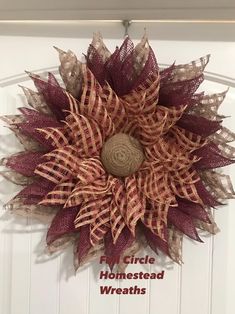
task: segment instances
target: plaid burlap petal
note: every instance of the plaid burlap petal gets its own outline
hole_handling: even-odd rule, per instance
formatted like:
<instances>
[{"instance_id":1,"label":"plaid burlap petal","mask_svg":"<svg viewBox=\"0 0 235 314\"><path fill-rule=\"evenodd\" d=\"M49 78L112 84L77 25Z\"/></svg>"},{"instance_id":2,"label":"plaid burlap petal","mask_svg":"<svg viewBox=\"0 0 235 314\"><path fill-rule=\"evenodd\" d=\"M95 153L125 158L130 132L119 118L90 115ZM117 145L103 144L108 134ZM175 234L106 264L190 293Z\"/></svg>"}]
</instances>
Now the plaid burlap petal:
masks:
<instances>
[{"instance_id":1,"label":"plaid burlap petal","mask_svg":"<svg viewBox=\"0 0 235 314\"><path fill-rule=\"evenodd\" d=\"M98 210L95 216L94 223L93 221L90 225L90 239L91 243L93 246L100 242L104 237L104 236L110 229L110 202L111 204L112 197L107 197L104 202L100 205L96 204Z\"/></svg>"},{"instance_id":2,"label":"plaid burlap petal","mask_svg":"<svg viewBox=\"0 0 235 314\"><path fill-rule=\"evenodd\" d=\"M114 131L114 124L107 110L105 105L102 100L101 96L103 96L102 90L100 86L91 71L86 68L83 73L84 81L84 85L83 92L81 96L81 100L79 106L79 112L87 117L89 117L96 121L96 122L102 129L105 136L109 136L113 135ZM115 97L115 95L111 95L114 97Z\"/></svg>"},{"instance_id":3,"label":"plaid burlap petal","mask_svg":"<svg viewBox=\"0 0 235 314\"><path fill-rule=\"evenodd\" d=\"M162 134L164 129L164 126L167 120L167 112L163 112L159 110L154 114L150 114L146 115L142 114L137 117L136 120L138 124L138 127L135 133L138 136L140 141L143 146L150 146L154 145Z\"/></svg>"},{"instance_id":4,"label":"plaid burlap petal","mask_svg":"<svg viewBox=\"0 0 235 314\"><path fill-rule=\"evenodd\" d=\"M82 115L78 115L71 112L66 118L65 122L70 131L70 136L72 140L73 144L77 145L79 155L82 157L86 156L89 157L98 155L102 147L103 141L103 137L101 129L95 121Z\"/></svg>"},{"instance_id":5,"label":"plaid burlap petal","mask_svg":"<svg viewBox=\"0 0 235 314\"><path fill-rule=\"evenodd\" d=\"M80 93L82 85L83 78L82 77L82 64L77 58L75 54L70 50L66 52L56 47L54 47L58 52L60 61L59 72L68 92L75 97L78 97Z\"/></svg>"},{"instance_id":6,"label":"plaid burlap petal","mask_svg":"<svg viewBox=\"0 0 235 314\"><path fill-rule=\"evenodd\" d=\"M234 133L228 129L224 127L221 127L216 134L213 134L213 136L211 138L214 142L223 144L225 143L229 143L235 141L235 133Z\"/></svg>"},{"instance_id":7,"label":"plaid burlap petal","mask_svg":"<svg viewBox=\"0 0 235 314\"><path fill-rule=\"evenodd\" d=\"M19 173L15 171L11 171L3 170L5 171L0 171L0 174L2 177L10 182L14 183L14 184L23 186L28 185L34 181L34 178L30 177L28 177L24 176Z\"/></svg>"},{"instance_id":8,"label":"plaid burlap petal","mask_svg":"<svg viewBox=\"0 0 235 314\"><path fill-rule=\"evenodd\" d=\"M206 56L200 58L189 63L180 65L175 65L172 67L168 77L168 82L174 83L179 82L185 81L193 79L202 75L205 68L209 61L210 57L210 55L206 55Z\"/></svg>"},{"instance_id":9,"label":"plaid burlap petal","mask_svg":"<svg viewBox=\"0 0 235 314\"><path fill-rule=\"evenodd\" d=\"M212 196L219 200L224 200L231 199L235 198L235 193L231 180L229 176L212 170L206 170L208 171L204 171L201 173L201 177L206 185Z\"/></svg>"},{"instance_id":10,"label":"plaid burlap petal","mask_svg":"<svg viewBox=\"0 0 235 314\"><path fill-rule=\"evenodd\" d=\"M217 234L220 231L217 225L214 220L213 214L211 209L207 208L207 213L209 217L210 221L209 223L198 219L194 220L194 224L196 227L197 228L209 233L213 235Z\"/></svg>"},{"instance_id":11,"label":"plaid burlap petal","mask_svg":"<svg viewBox=\"0 0 235 314\"><path fill-rule=\"evenodd\" d=\"M26 120L24 115L19 114L17 115L5 115L0 117L0 121L1 120L9 126L10 126L10 127L18 124L19 123L25 122Z\"/></svg>"},{"instance_id":12,"label":"plaid burlap petal","mask_svg":"<svg viewBox=\"0 0 235 314\"><path fill-rule=\"evenodd\" d=\"M190 152L188 153L190 153L203 146L207 143L207 140L205 140L200 136L196 134L181 128L177 126L173 126L169 131L174 138L174 140L178 148L179 146L182 151Z\"/></svg>"},{"instance_id":13,"label":"plaid burlap petal","mask_svg":"<svg viewBox=\"0 0 235 314\"><path fill-rule=\"evenodd\" d=\"M101 162L99 158L95 157L91 158L79 158L79 149L74 146L69 145L59 149L54 150L49 153L44 155L44 159L45 159L54 164L59 163L63 168L68 170L68 173L73 173L71 177L76 178L83 184L87 184L98 178L99 178L105 175L105 171ZM44 168L39 165L40 171ZM47 174L47 169L45 169L45 173ZM36 173L39 174L38 170L36 170Z\"/></svg>"},{"instance_id":14,"label":"plaid burlap petal","mask_svg":"<svg viewBox=\"0 0 235 314\"><path fill-rule=\"evenodd\" d=\"M108 61L111 56L111 54L105 45L103 41L103 39L100 33L99 32L93 34L93 39L91 44L89 45L86 57L87 65L101 85L103 85L105 81L106 77L105 69L105 65Z\"/></svg>"},{"instance_id":15,"label":"plaid burlap petal","mask_svg":"<svg viewBox=\"0 0 235 314\"><path fill-rule=\"evenodd\" d=\"M140 75L142 70L143 70L149 58L150 50L151 49L148 41L147 34L145 33L141 40L135 47L133 53L133 67L137 75Z\"/></svg>"},{"instance_id":16,"label":"plaid burlap petal","mask_svg":"<svg viewBox=\"0 0 235 314\"><path fill-rule=\"evenodd\" d=\"M231 160L231 159L235 159L235 147L232 146L228 144L222 143L218 143L217 145L222 155Z\"/></svg>"},{"instance_id":17,"label":"plaid burlap petal","mask_svg":"<svg viewBox=\"0 0 235 314\"><path fill-rule=\"evenodd\" d=\"M37 133L38 134L43 138L42 142L46 141L48 144L46 145L50 145L51 149L60 148L69 145L69 140L66 136L66 135L68 128L64 127L59 127L55 128L49 127L45 127L47 128L38 128L36 129Z\"/></svg>"},{"instance_id":18,"label":"plaid burlap petal","mask_svg":"<svg viewBox=\"0 0 235 314\"><path fill-rule=\"evenodd\" d=\"M37 204L25 204L24 199L19 198L15 198L4 205L5 209L9 210L12 214L16 214L27 218L30 218L38 220L42 223L46 224L50 223L57 213L59 209L57 207L53 207L41 206Z\"/></svg>"},{"instance_id":19,"label":"plaid burlap petal","mask_svg":"<svg viewBox=\"0 0 235 314\"><path fill-rule=\"evenodd\" d=\"M220 106L224 100L227 93L227 91L223 92L209 95L202 95L199 99L198 103L191 107L189 107L189 112L195 115L200 115L200 117L203 117L208 119L215 120L223 118L223 116L219 115L218 114L218 110Z\"/></svg>"},{"instance_id":20,"label":"plaid burlap petal","mask_svg":"<svg viewBox=\"0 0 235 314\"><path fill-rule=\"evenodd\" d=\"M59 205L57 206L62 206L64 205L74 189L76 184L76 182L74 179L73 182L70 178L65 181L56 185L53 190L49 192L39 204L41 205L54 206Z\"/></svg>"},{"instance_id":21,"label":"plaid burlap petal","mask_svg":"<svg viewBox=\"0 0 235 314\"><path fill-rule=\"evenodd\" d=\"M112 181L112 191L113 199L111 203L110 213L110 217L111 231L114 243L116 243L117 240L126 224L123 215L126 215L125 214L127 210L127 197L125 192L125 188L124 183L117 179Z\"/></svg>"},{"instance_id":22,"label":"plaid burlap petal","mask_svg":"<svg viewBox=\"0 0 235 314\"><path fill-rule=\"evenodd\" d=\"M174 194L181 198L188 200L192 202L198 203L203 205L203 202L198 194L197 187L196 189L195 183L190 184L179 181L172 180L170 183L171 188Z\"/></svg>"},{"instance_id":23,"label":"plaid burlap petal","mask_svg":"<svg viewBox=\"0 0 235 314\"><path fill-rule=\"evenodd\" d=\"M124 107L124 102L120 99L112 89L110 85L106 82L103 87L103 89L101 95L100 95L102 99L105 103L105 107L107 111L109 116L110 116L115 127L116 132L118 133L122 131L124 127L128 122L128 120L125 105Z\"/></svg>"},{"instance_id":24,"label":"plaid burlap petal","mask_svg":"<svg viewBox=\"0 0 235 314\"><path fill-rule=\"evenodd\" d=\"M125 222L120 210L119 205L120 202L118 198L116 196L116 201L113 199L110 206L110 219L111 231L114 244L115 243L116 243L119 237L122 233L122 231L125 227Z\"/></svg>"},{"instance_id":25,"label":"plaid burlap petal","mask_svg":"<svg viewBox=\"0 0 235 314\"><path fill-rule=\"evenodd\" d=\"M182 249L183 237L183 233L172 225L168 227L168 253L172 260L179 264L182 264Z\"/></svg>"},{"instance_id":26,"label":"plaid burlap petal","mask_svg":"<svg viewBox=\"0 0 235 314\"><path fill-rule=\"evenodd\" d=\"M76 177L80 180L82 184L86 184L91 183L95 180L100 178L101 177L105 177L106 172L105 171L101 162L99 158L87 158L89 159L84 159L79 165L76 171Z\"/></svg>"},{"instance_id":27,"label":"plaid burlap petal","mask_svg":"<svg viewBox=\"0 0 235 314\"><path fill-rule=\"evenodd\" d=\"M203 72L205 68L209 61L209 55L208 55L197 60L191 62L187 64L179 65L174 64L168 68L167 68L160 72L162 79L161 78L160 101L161 104L178 105L187 104L191 106L194 101L194 94L199 86L202 82L204 78L203 76Z\"/></svg>"},{"instance_id":28,"label":"plaid burlap petal","mask_svg":"<svg viewBox=\"0 0 235 314\"><path fill-rule=\"evenodd\" d=\"M103 38L101 33L99 32L95 32L93 35L93 40L92 38L91 46L93 46L99 55L102 59L103 63L105 63L111 55L111 53L106 46L103 41Z\"/></svg>"},{"instance_id":29,"label":"plaid burlap petal","mask_svg":"<svg viewBox=\"0 0 235 314\"><path fill-rule=\"evenodd\" d=\"M167 113L167 117L166 121L164 125L164 129L163 132L166 133L168 132L170 128L176 124L176 123L182 116L187 107L187 105L178 105L180 106L175 106L177 107L172 106L168 108L162 106L158 106L157 109L158 111L161 107L161 109L166 111Z\"/></svg>"},{"instance_id":30,"label":"plaid burlap petal","mask_svg":"<svg viewBox=\"0 0 235 314\"><path fill-rule=\"evenodd\" d=\"M164 166L164 167L170 171L174 171L175 170L177 171L181 169L187 168L192 165L200 159L200 158L196 156L191 154L188 152L182 151L175 141L172 142L172 138L168 139L168 137L161 137L156 144L150 147L146 147L145 151L147 159L150 161L160 161Z\"/></svg>"},{"instance_id":31,"label":"plaid burlap petal","mask_svg":"<svg viewBox=\"0 0 235 314\"><path fill-rule=\"evenodd\" d=\"M153 201L165 204L166 203L170 203L174 204L176 200L175 199L175 195L172 190L171 186L169 184L169 178L168 174L165 170L163 165L154 162L149 164L149 166L145 169L139 172L137 179L138 183L138 187L143 193L146 197Z\"/></svg>"},{"instance_id":32,"label":"plaid burlap petal","mask_svg":"<svg viewBox=\"0 0 235 314\"><path fill-rule=\"evenodd\" d=\"M87 225L89 225L95 222L95 219L99 209L102 208L103 204L105 204L107 199L107 196L104 196L100 198L98 197L95 199L90 200L84 203L80 208L79 212L76 217L74 221L75 227L78 228Z\"/></svg>"},{"instance_id":33,"label":"plaid burlap petal","mask_svg":"<svg viewBox=\"0 0 235 314\"><path fill-rule=\"evenodd\" d=\"M125 179L126 201L126 210L122 212L121 213L126 225L127 225L132 234L135 234L135 230L137 223L144 215L145 209L145 205L146 201L145 198L140 196L138 189L138 185L135 176L130 176L132 177L128 177Z\"/></svg>"},{"instance_id":34,"label":"plaid burlap petal","mask_svg":"<svg viewBox=\"0 0 235 314\"><path fill-rule=\"evenodd\" d=\"M39 165L37 167L35 170L35 174L40 176L44 178L49 181L53 182L53 183L57 184L70 178L71 176L72 178L74 173L72 170L65 166L56 162L54 162L48 161L50 162L46 162Z\"/></svg>"},{"instance_id":35,"label":"plaid burlap petal","mask_svg":"<svg viewBox=\"0 0 235 314\"><path fill-rule=\"evenodd\" d=\"M110 209L110 203L112 198L109 196L105 196L89 201L82 205L79 212L74 221L76 229L88 225L90 226L90 241L93 246L100 242L103 238L105 234L109 229L110 212L109 207Z\"/></svg>"},{"instance_id":36,"label":"plaid burlap petal","mask_svg":"<svg viewBox=\"0 0 235 314\"><path fill-rule=\"evenodd\" d=\"M197 171L192 168L184 168L177 171L170 171L171 180L176 181L174 182L179 182L183 184L193 184L200 180L200 176L198 175Z\"/></svg>"},{"instance_id":37,"label":"plaid burlap petal","mask_svg":"<svg viewBox=\"0 0 235 314\"><path fill-rule=\"evenodd\" d=\"M57 148L48 153L44 155L44 159L48 161L56 162L61 164L75 171L79 165L79 164L81 161L81 160L78 154L78 150L76 146L74 145L67 145L62 147L57 149Z\"/></svg>"},{"instance_id":38,"label":"plaid burlap petal","mask_svg":"<svg viewBox=\"0 0 235 314\"><path fill-rule=\"evenodd\" d=\"M160 77L158 73L155 74L150 76L149 76L144 83L140 84L137 88L133 90L129 93L128 94L121 97L122 101L124 101L127 114L133 115L134 113L135 115L142 114L148 114L152 113L156 110L156 106L158 102L158 98L160 86Z\"/></svg>"},{"instance_id":39,"label":"plaid burlap petal","mask_svg":"<svg viewBox=\"0 0 235 314\"><path fill-rule=\"evenodd\" d=\"M38 140L33 138L29 135L23 134L21 130L15 125L10 125L8 128L11 130L21 145L23 146L24 150L29 151L44 151L50 148L51 148L50 144L43 141L43 146L39 144L40 140L36 141Z\"/></svg>"},{"instance_id":40,"label":"plaid burlap petal","mask_svg":"<svg viewBox=\"0 0 235 314\"><path fill-rule=\"evenodd\" d=\"M78 182L67 201L65 205L65 207L77 206L81 204L83 202L89 200L87 199L91 199L93 200L100 196L104 196L106 194L111 194L111 184L109 178L108 180L106 176L104 176L94 181L96 182L91 182L86 185L84 185L79 182Z\"/></svg>"},{"instance_id":41,"label":"plaid burlap petal","mask_svg":"<svg viewBox=\"0 0 235 314\"><path fill-rule=\"evenodd\" d=\"M105 65L108 61L109 57L108 56L108 51L106 51L106 47L103 44L103 42L101 38L100 38L98 42L93 44L90 44L87 51L86 60L88 68L90 69L96 78L98 82L102 85L104 84L106 77ZM105 55L102 55L101 53L102 49L105 53Z\"/></svg>"},{"instance_id":42,"label":"plaid burlap petal","mask_svg":"<svg viewBox=\"0 0 235 314\"><path fill-rule=\"evenodd\" d=\"M22 89L29 105L30 106L34 109L44 114L51 115L52 115L52 113L48 105L45 101L42 94L41 94L23 86L21 86Z\"/></svg>"}]
</instances>

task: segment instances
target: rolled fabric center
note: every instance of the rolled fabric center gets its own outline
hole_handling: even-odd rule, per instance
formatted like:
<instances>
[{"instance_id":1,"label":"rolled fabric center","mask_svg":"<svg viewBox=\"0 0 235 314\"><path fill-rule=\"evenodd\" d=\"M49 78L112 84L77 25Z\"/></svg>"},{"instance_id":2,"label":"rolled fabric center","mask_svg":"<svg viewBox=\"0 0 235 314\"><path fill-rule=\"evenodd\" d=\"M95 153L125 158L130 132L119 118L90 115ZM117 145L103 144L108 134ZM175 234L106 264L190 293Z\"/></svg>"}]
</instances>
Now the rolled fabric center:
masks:
<instances>
[{"instance_id":1,"label":"rolled fabric center","mask_svg":"<svg viewBox=\"0 0 235 314\"><path fill-rule=\"evenodd\" d=\"M107 172L111 174L116 176L125 177L130 175L137 171L141 165L144 159L144 153L141 145L138 140L131 136L123 133L118 133L113 136L107 140L103 146L101 154L101 160Z\"/></svg>"}]
</instances>

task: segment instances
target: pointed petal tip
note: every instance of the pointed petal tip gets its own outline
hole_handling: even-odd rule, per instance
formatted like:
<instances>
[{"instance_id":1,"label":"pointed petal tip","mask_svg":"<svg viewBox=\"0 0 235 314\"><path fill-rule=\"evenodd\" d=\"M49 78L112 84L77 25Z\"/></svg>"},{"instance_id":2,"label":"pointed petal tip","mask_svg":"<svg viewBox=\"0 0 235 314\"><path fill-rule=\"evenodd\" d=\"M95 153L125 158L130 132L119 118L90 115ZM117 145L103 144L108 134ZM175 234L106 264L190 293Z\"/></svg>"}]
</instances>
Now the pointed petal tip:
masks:
<instances>
[{"instance_id":1,"label":"pointed petal tip","mask_svg":"<svg viewBox=\"0 0 235 314\"><path fill-rule=\"evenodd\" d=\"M55 46L52 47L60 54L64 54L67 53L63 50Z\"/></svg>"},{"instance_id":2,"label":"pointed petal tip","mask_svg":"<svg viewBox=\"0 0 235 314\"><path fill-rule=\"evenodd\" d=\"M32 72L31 72L27 70L23 71L28 75L30 76L33 75Z\"/></svg>"},{"instance_id":3,"label":"pointed petal tip","mask_svg":"<svg viewBox=\"0 0 235 314\"><path fill-rule=\"evenodd\" d=\"M197 242L204 243L204 242L198 235L196 239L195 239Z\"/></svg>"}]
</instances>

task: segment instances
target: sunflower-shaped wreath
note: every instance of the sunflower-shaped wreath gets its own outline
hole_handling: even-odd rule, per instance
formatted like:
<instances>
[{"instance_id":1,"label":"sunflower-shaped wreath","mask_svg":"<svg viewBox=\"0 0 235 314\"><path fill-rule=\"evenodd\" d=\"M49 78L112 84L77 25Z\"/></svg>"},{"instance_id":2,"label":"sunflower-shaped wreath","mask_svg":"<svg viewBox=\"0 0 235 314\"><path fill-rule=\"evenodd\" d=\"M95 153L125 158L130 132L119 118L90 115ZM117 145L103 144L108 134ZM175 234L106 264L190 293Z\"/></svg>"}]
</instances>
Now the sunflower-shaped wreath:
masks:
<instances>
[{"instance_id":1,"label":"sunflower-shaped wreath","mask_svg":"<svg viewBox=\"0 0 235 314\"><path fill-rule=\"evenodd\" d=\"M65 86L61 86L52 73L48 73L48 80L29 72L38 92L22 87L31 108L19 108L20 115L2 117L24 146L25 151L3 159L2 164L11 169L5 175L9 180L26 186L6 205L11 211L40 219L50 223L47 235L47 248L52 252L59 250L72 243L74 247L75 264L76 268L101 252L115 259L126 254L134 254L147 244L156 253L160 250L177 262L181 263L181 245L184 234L194 240L202 242L196 229L201 229L214 234L219 230L213 220L212 209L217 206L223 204L225 199L232 198L234 193L229 177L213 170L234 163L235 150L228 143L235 139L235 135L221 125L223 117L216 112L224 99L226 93L207 95L195 92L203 80L203 71L209 60L209 55L185 65L173 65L160 71L154 54L145 35L135 48L128 36L112 55L104 44L101 35L96 34L88 50L85 63L81 63L71 51L65 52L57 48L61 64L59 70Z\"/></svg>"}]
</instances>

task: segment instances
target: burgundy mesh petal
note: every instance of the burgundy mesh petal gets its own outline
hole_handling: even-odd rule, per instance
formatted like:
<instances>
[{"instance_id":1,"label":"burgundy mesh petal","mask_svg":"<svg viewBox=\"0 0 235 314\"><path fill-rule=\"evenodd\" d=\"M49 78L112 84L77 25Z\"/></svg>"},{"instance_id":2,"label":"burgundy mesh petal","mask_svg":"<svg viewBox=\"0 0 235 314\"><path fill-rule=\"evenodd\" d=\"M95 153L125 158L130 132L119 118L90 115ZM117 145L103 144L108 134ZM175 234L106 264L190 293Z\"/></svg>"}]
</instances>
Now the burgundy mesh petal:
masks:
<instances>
[{"instance_id":1,"label":"burgundy mesh petal","mask_svg":"<svg viewBox=\"0 0 235 314\"><path fill-rule=\"evenodd\" d=\"M120 257L123 252L129 247L130 247L134 240L134 238L130 231L126 226L122 231L114 245L111 231L107 232L104 239L105 249L105 254L107 257L111 257L112 258L107 260L110 260L109 265L111 269L113 268L114 264L111 260L114 259L114 260Z\"/></svg>"},{"instance_id":2,"label":"burgundy mesh petal","mask_svg":"<svg viewBox=\"0 0 235 314\"><path fill-rule=\"evenodd\" d=\"M6 161L6 166L19 173L25 176L32 176L34 175L34 171L36 167L42 160L43 153L37 152L22 152L22 153L8 157Z\"/></svg>"},{"instance_id":3,"label":"burgundy mesh petal","mask_svg":"<svg viewBox=\"0 0 235 314\"><path fill-rule=\"evenodd\" d=\"M207 223L211 223L211 222L207 213L205 209L199 204L193 203L189 201L181 199L178 199L178 207L175 208L178 210L179 210L192 217L198 219Z\"/></svg>"},{"instance_id":4,"label":"burgundy mesh petal","mask_svg":"<svg viewBox=\"0 0 235 314\"><path fill-rule=\"evenodd\" d=\"M72 208L60 209L59 211L54 218L51 224L47 233L47 236L46 241L48 245L52 244L55 241L65 235L67 235L76 232L76 228L75 230L74 221L80 208L76 207L70 207Z\"/></svg>"},{"instance_id":5,"label":"burgundy mesh petal","mask_svg":"<svg viewBox=\"0 0 235 314\"><path fill-rule=\"evenodd\" d=\"M198 170L210 169L222 167L229 165L234 163L235 161L225 157L221 155L221 151L220 150L216 144L212 142L210 142L210 143L195 151L194 152L195 155L201 158L199 161L194 164L194 167Z\"/></svg>"},{"instance_id":6,"label":"burgundy mesh petal","mask_svg":"<svg viewBox=\"0 0 235 314\"><path fill-rule=\"evenodd\" d=\"M223 204L217 201L206 188L202 182L203 181L199 181L195 183L195 184L198 194L202 201L204 205L206 205L210 207L215 207Z\"/></svg>"},{"instance_id":7,"label":"burgundy mesh petal","mask_svg":"<svg viewBox=\"0 0 235 314\"><path fill-rule=\"evenodd\" d=\"M26 122L33 125L38 128L49 127L57 127L61 126L61 123L57 121L57 120L50 116L37 111L36 110L24 107L18 108L18 110L24 115Z\"/></svg>"},{"instance_id":8,"label":"burgundy mesh petal","mask_svg":"<svg viewBox=\"0 0 235 314\"><path fill-rule=\"evenodd\" d=\"M54 113L58 120L63 120L66 114L62 111L64 110L69 110L69 100L65 92L65 90L58 85L55 85L51 83L51 79L47 82L43 80L40 78L33 76L31 76L32 80L33 80L38 92L42 94L49 107L53 113Z\"/></svg>"},{"instance_id":9,"label":"burgundy mesh petal","mask_svg":"<svg viewBox=\"0 0 235 314\"><path fill-rule=\"evenodd\" d=\"M134 46L131 40L127 37L120 48L116 48L116 51L112 54L108 60L105 65L105 77L110 85L119 96L125 95L135 88L140 84L145 81L148 76L158 71L158 67L156 59L154 53L150 47L149 55L144 67L141 72L138 76L135 74L135 70L133 66L134 54L133 56Z\"/></svg>"},{"instance_id":10,"label":"burgundy mesh petal","mask_svg":"<svg viewBox=\"0 0 235 314\"><path fill-rule=\"evenodd\" d=\"M25 122L15 124L16 127L25 135L29 136L35 140L39 143L45 148L51 150L49 149L53 149L53 146L51 145L51 141L46 139L37 129L39 128L52 127L57 127L61 126L61 123L49 116L32 109L26 108L19 108L19 109L24 116L25 118Z\"/></svg>"},{"instance_id":11,"label":"burgundy mesh petal","mask_svg":"<svg viewBox=\"0 0 235 314\"><path fill-rule=\"evenodd\" d=\"M169 256L169 252L168 243L153 233L152 234L151 230L146 227L147 226L142 225L142 229L145 236L147 242L151 249L157 254L158 254L158 250L162 251L164 253Z\"/></svg>"},{"instance_id":12,"label":"burgundy mesh petal","mask_svg":"<svg viewBox=\"0 0 235 314\"><path fill-rule=\"evenodd\" d=\"M110 57L106 63L105 67L106 73L106 78L109 83L114 90L118 95L123 95L127 93L131 90L133 77L133 64L132 55L134 47L133 42L127 37L120 48L116 48L116 50Z\"/></svg>"},{"instance_id":13,"label":"burgundy mesh petal","mask_svg":"<svg viewBox=\"0 0 235 314\"><path fill-rule=\"evenodd\" d=\"M165 82L165 84L170 81L170 79L172 76L172 71L173 71L175 66L175 62L170 66L161 70L160 72L161 80L164 85Z\"/></svg>"},{"instance_id":14,"label":"burgundy mesh petal","mask_svg":"<svg viewBox=\"0 0 235 314\"><path fill-rule=\"evenodd\" d=\"M32 183L19 192L16 197L19 197L24 199L24 203L29 205L30 204L37 204L54 188L55 184L51 182L46 180L46 179L41 178L36 181Z\"/></svg>"},{"instance_id":15,"label":"burgundy mesh petal","mask_svg":"<svg viewBox=\"0 0 235 314\"><path fill-rule=\"evenodd\" d=\"M82 261L87 255L92 246L90 240L90 225L86 225L79 228L79 238L77 242L76 253L77 253L78 263L80 264Z\"/></svg>"},{"instance_id":16,"label":"burgundy mesh petal","mask_svg":"<svg viewBox=\"0 0 235 314\"><path fill-rule=\"evenodd\" d=\"M177 123L177 125L187 130L204 137L207 137L218 131L221 127L221 121L213 121L199 116L187 114L183 114L181 118Z\"/></svg>"},{"instance_id":17,"label":"burgundy mesh petal","mask_svg":"<svg viewBox=\"0 0 235 314\"><path fill-rule=\"evenodd\" d=\"M37 131L35 127L29 124L23 123L22 124L18 124L17 126L21 132L23 134L32 138L38 142L40 144L41 144L44 149L49 150L53 149L53 146L51 145L51 141L46 139L45 138L42 134Z\"/></svg>"},{"instance_id":18,"label":"burgundy mesh petal","mask_svg":"<svg viewBox=\"0 0 235 314\"><path fill-rule=\"evenodd\" d=\"M151 47L150 46L149 54L148 58L143 69L142 70L140 74L133 83L133 84L132 88L134 89L136 88L147 79L147 77L154 73L158 72L159 69L155 55Z\"/></svg>"},{"instance_id":19,"label":"burgundy mesh petal","mask_svg":"<svg viewBox=\"0 0 235 314\"><path fill-rule=\"evenodd\" d=\"M96 78L101 86L103 86L105 82L105 72L104 63L102 59L102 58L93 45L90 45L88 49L87 55L86 58L88 68L89 68Z\"/></svg>"},{"instance_id":20,"label":"burgundy mesh petal","mask_svg":"<svg viewBox=\"0 0 235 314\"><path fill-rule=\"evenodd\" d=\"M203 242L198 235L198 234L194 225L193 222L192 218L188 215L186 214L174 207L169 207L168 214L168 221L174 225L175 227L181 231L186 235L195 240L201 242Z\"/></svg>"},{"instance_id":21,"label":"burgundy mesh petal","mask_svg":"<svg viewBox=\"0 0 235 314\"><path fill-rule=\"evenodd\" d=\"M60 85L54 75L50 72L48 72L48 82L51 86L52 84L59 87L60 87Z\"/></svg>"},{"instance_id":22,"label":"burgundy mesh petal","mask_svg":"<svg viewBox=\"0 0 235 314\"><path fill-rule=\"evenodd\" d=\"M190 80L189 80L177 82L174 83L168 82L167 77L163 78L161 78L161 85L159 97L159 104L162 105L168 106L187 105L192 104L193 101L195 101L193 96L195 92L203 81L204 80L204 76L202 75L198 77Z\"/></svg>"},{"instance_id":23,"label":"burgundy mesh petal","mask_svg":"<svg viewBox=\"0 0 235 314\"><path fill-rule=\"evenodd\" d=\"M90 45L88 51L86 59L88 67L102 86L106 79L110 85L113 89L119 96L127 94L129 92L140 84L145 81L148 76L158 71L158 67L154 52L150 46L148 58L140 74L136 76L135 70L133 66L134 58L134 46L132 42L129 37L127 37L120 48L117 47L115 51L109 58L105 64L100 54L99 54L94 46Z\"/></svg>"}]
</instances>

